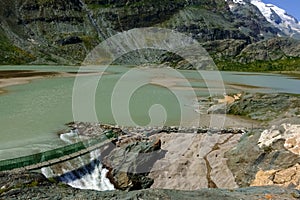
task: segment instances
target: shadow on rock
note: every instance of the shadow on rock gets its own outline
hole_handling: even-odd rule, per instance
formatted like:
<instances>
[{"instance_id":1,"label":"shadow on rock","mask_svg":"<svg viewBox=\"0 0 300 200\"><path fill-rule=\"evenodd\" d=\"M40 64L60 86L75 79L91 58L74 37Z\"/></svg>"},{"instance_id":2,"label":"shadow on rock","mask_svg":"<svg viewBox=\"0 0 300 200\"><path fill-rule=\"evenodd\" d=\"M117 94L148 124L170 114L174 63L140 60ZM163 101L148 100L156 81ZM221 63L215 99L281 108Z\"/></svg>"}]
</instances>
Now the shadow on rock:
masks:
<instances>
[{"instance_id":1,"label":"shadow on rock","mask_svg":"<svg viewBox=\"0 0 300 200\"><path fill-rule=\"evenodd\" d=\"M117 189L126 190L133 190L149 188L153 183L153 179L147 177L153 166L156 161L164 157L167 152L161 149L161 140L156 141L138 141L128 144L121 145L120 147L116 148L107 156L103 159L103 163L104 167L108 168L109 172L107 176Z\"/></svg>"}]
</instances>

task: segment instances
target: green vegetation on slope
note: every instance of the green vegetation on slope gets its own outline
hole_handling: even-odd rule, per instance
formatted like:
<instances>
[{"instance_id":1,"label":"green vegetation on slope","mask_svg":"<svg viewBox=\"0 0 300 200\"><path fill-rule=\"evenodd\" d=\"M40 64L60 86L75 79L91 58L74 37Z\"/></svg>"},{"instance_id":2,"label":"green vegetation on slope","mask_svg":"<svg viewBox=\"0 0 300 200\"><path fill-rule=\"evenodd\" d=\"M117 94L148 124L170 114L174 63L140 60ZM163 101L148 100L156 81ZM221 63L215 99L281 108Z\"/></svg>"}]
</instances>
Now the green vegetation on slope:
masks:
<instances>
[{"instance_id":1,"label":"green vegetation on slope","mask_svg":"<svg viewBox=\"0 0 300 200\"><path fill-rule=\"evenodd\" d=\"M4 32L1 28L0 31L0 64L25 64L31 61L35 60L35 57L29 53L15 46L10 43L8 38L4 35Z\"/></svg>"},{"instance_id":2,"label":"green vegetation on slope","mask_svg":"<svg viewBox=\"0 0 300 200\"><path fill-rule=\"evenodd\" d=\"M260 60L249 63L242 63L231 61L217 61L216 64L218 66L219 70L228 71L250 71L254 72L275 71L300 71L300 58L296 57L289 57L291 58L277 59L279 60L269 61L262 61Z\"/></svg>"}]
</instances>

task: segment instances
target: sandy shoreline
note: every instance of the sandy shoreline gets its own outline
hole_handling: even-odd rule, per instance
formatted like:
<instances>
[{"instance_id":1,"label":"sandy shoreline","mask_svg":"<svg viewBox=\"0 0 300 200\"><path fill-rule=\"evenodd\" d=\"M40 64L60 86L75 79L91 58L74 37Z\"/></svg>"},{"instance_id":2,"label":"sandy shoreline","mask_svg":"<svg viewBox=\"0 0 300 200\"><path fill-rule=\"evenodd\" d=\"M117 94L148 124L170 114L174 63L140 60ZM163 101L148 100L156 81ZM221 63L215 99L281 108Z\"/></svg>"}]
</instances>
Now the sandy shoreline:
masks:
<instances>
[{"instance_id":1,"label":"sandy shoreline","mask_svg":"<svg viewBox=\"0 0 300 200\"><path fill-rule=\"evenodd\" d=\"M29 83L34 80L50 77L61 76L61 74L57 72L43 72L31 70L3 70L5 71L0 71L0 94L7 92L7 91L3 89L3 88L11 86L25 84Z\"/></svg>"},{"instance_id":2,"label":"sandy shoreline","mask_svg":"<svg viewBox=\"0 0 300 200\"><path fill-rule=\"evenodd\" d=\"M14 75L8 74L8 76L6 77L2 75L0 78L0 95L8 92L4 88L11 86L18 85L27 84L34 80L36 80L53 77L68 77L85 76L101 74L104 74L101 72L97 72L83 73L77 74L79 73L59 72L44 72L32 71L29 76L28 74L17 71L18 72L13 71L9 71L12 73L16 73ZM1 70L0 73L2 73Z\"/></svg>"},{"instance_id":3,"label":"sandy shoreline","mask_svg":"<svg viewBox=\"0 0 300 200\"><path fill-rule=\"evenodd\" d=\"M40 76L36 76L32 77L28 77L12 78L4 79L0 79L0 90L3 90L4 92L3 88L10 86L17 85L26 84L33 80L45 78L46 77ZM1 95L1 91L0 93Z\"/></svg>"}]
</instances>

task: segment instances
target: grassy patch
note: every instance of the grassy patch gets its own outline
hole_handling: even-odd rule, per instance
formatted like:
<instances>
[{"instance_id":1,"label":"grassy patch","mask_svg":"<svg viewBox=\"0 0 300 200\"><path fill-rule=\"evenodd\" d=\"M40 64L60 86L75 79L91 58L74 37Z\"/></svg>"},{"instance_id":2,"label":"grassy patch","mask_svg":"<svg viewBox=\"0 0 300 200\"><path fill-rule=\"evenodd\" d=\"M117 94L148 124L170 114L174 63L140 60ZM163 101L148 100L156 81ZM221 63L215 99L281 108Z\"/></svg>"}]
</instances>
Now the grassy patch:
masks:
<instances>
[{"instance_id":1,"label":"grassy patch","mask_svg":"<svg viewBox=\"0 0 300 200\"><path fill-rule=\"evenodd\" d=\"M4 31L0 29L0 64L24 64L35 60L35 57L29 53L16 46L14 46L4 34Z\"/></svg>"},{"instance_id":2,"label":"grassy patch","mask_svg":"<svg viewBox=\"0 0 300 200\"><path fill-rule=\"evenodd\" d=\"M93 50L99 43L100 42L97 37L87 36L82 36L79 38L81 38L85 47L89 50Z\"/></svg>"},{"instance_id":3,"label":"grassy patch","mask_svg":"<svg viewBox=\"0 0 300 200\"><path fill-rule=\"evenodd\" d=\"M0 194L2 194L10 190L12 188L2 188L4 189L0 189Z\"/></svg>"},{"instance_id":4,"label":"grassy patch","mask_svg":"<svg viewBox=\"0 0 300 200\"><path fill-rule=\"evenodd\" d=\"M89 4L87 5L88 9L93 10L101 9L110 8L112 7L112 4Z\"/></svg>"},{"instance_id":5,"label":"grassy patch","mask_svg":"<svg viewBox=\"0 0 300 200\"><path fill-rule=\"evenodd\" d=\"M289 58L281 59L273 61L255 61L247 64L230 61L216 61L216 64L219 69L219 70L226 71L245 71L256 72L277 71L277 72L284 71L300 71L300 58L292 57Z\"/></svg>"}]
</instances>

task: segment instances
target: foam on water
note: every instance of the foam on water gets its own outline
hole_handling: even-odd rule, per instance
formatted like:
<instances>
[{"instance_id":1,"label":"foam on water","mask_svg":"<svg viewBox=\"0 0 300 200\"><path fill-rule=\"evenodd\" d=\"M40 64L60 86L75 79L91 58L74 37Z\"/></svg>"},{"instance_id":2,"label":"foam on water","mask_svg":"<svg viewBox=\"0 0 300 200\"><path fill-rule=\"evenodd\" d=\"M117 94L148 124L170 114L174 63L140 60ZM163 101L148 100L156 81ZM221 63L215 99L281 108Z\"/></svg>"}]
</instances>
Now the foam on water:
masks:
<instances>
[{"instance_id":1,"label":"foam on water","mask_svg":"<svg viewBox=\"0 0 300 200\"><path fill-rule=\"evenodd\" d=\"M101 153L98 149L89 153L89 164L85 161L83 157L79 157L74 161L68 161L64 162L61 168L62 174L54 172L54 170L50 167L42 168L41 171L47 178L52 177L58 177L59 180L75 188L82 189L89 189L101 191L113 190L115 189L113 185L106 176L108 172L108 170L104 168L101 163ZM61 135L60 138L64 141L69 144L77 141L78 139L78 135L76 131L72 131Z\"/></svg>"}]
</instances>

